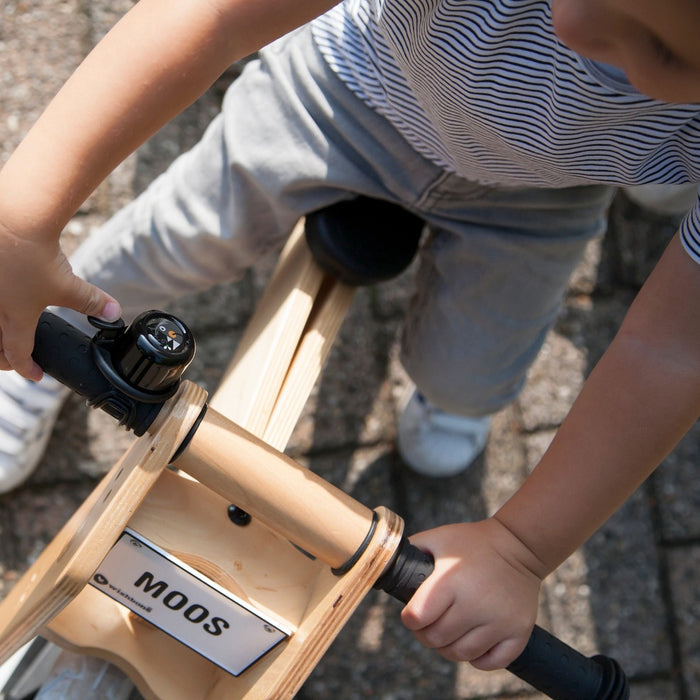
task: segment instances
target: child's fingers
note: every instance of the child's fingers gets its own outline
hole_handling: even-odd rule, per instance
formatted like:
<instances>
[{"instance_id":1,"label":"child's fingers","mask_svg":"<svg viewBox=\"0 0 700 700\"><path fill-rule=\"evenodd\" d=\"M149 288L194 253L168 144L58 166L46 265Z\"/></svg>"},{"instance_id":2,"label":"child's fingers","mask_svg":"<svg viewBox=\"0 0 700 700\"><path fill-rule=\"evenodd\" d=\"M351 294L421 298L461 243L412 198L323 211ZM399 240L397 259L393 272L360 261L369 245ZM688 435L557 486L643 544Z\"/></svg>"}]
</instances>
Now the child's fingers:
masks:
<instances>
[{"instance_id":1,"label":"child's fingers","mask_svg":"<svg viewBox=\"0 0 700 700\"><path fill-rule=\"evenodd\" d=\"M415 638L426 647L435 649L446 658L453 661L470 661L487 657L491 650L503 640L504 633L489 615L481 613L478 605L471 604L467 601L460 601L455 595L450 605L443 610L441 614L428 624L413 630ZM426 607L423 611L435 615L435 610ZM430 593L431 599L438 591ZM427 615L422 619L423 623L428 619Z\"/></svg>"},{"instance_id":2,"label":"child's fingers","mask_svg":"<svg viewBox=\"0 0 700 700\"><path fill-rule=\"evenodd\" d=\"M435 624L452 606L455 601L454 593L450 586L439 585L442 572L438 563L435 570L418 588L409 602L404 608L401 614L402 623L410 630L415 632Z\"/></svg>"},{"instance_id":3,"label":"child's fingers","mask_svg":"<svg viewBox=\"0 0 700 700\"><path fill-rule=\"evenodd\" d=\"M99 288L74 274L69 270L67 275L58 280L56 297L50 303L76 311L87 316L95 316L105 321L116 321L121 315L121 308L117 300Z\"/></svg>"},{"instance_id":4,"label":"child's fingers","mask_svg":"<svg viewBox=\"0 0 700 700\"><path fill-rule=\"evenodd\" d=\"M456 662L468 662L478 670L489 671L505 668L518 657L524 647L518 640L508 639L503 640L485 627L480 627L471 631L447 646L436 649L444 658Z\"/></svg>"},{"instance_id":5,"label":"child's fingers","mask_svg":"<svg viewBox=\"0 0 700 700\"><path fill-rule=\"evenodd\" d=\"M449 660L457 662L465 661L469 662L484 657L493 647L499 640L495 638L492 631L485 626L478 626L465 633L460 634L440 646L435 647L441 655Z\"/></svg>"},{"instance_id":6,"label":"child's fingers","mask_svg":"<svg viewBox=\"0 0 700 700\"><path fill-rule=\"evenodd\" d=\"M506 632L499 629L498 625L488 624L477 624L473 629L464 624L457 614L456 605L435 623L427 628L414 632L416 639L426 647L435 649L446 659L457 662L469 662L480 670L493 670L506 667L522 652L527 641L527 634L521 638L516 636L506 636Z\"/></svg>"},{"instance_id":7,"label":"child's fingers","mask_svg":"<svg viewBox=\"0 0 700 700\"><path fill-rule=\"evenodd\" d=\"M12 331L4 330L0 340L2 344L2 356L5 360L0 360L0 369L5 370L13 369L24 378L39 382L43 375L43 371L33 360L31 356L33 349L36 323L12 329Z\"/></svg>"},{"instance_id":8,"label":"child's fingers","mask_svg":"<svg viewBox=\"0 0 700 700\"><path fill-rule=\"evenodd\" d=\"M470 660L478 657L485 653L498 640L493 638L485 626L474 620L463 619L457 605L453 605L436 621L424 628L414 631L414 635L419 642L427 647L436 649L442 654L452 660Z\"/></svg>"},{"instance_id":9,"label":"child's fingers","mask_svg":"<svg viewBox=\"0 0 700 700\"><path fill-rule=\"evenodd\" d=\"M509 638L504 640L493 646L489 649L481 656L470 660L471 664L477 669L485 671L490 671L506 667L514 661L523 651L527 643L527 636L523 639Z\"/></svg>"},{"instance_id":10,"label":"child's fingers","mask_svg":"<svg viewBox=\"0 0 700 700\"><path fill-rule=\"evenodd\" d=\"M57 304L74 310L85 315L95 316L105 321L117 321L121 315L121 308L117 300L96 286L91 284L72 274L71 282L66 291L61 297Z\"/></svg>"}]
</instances>

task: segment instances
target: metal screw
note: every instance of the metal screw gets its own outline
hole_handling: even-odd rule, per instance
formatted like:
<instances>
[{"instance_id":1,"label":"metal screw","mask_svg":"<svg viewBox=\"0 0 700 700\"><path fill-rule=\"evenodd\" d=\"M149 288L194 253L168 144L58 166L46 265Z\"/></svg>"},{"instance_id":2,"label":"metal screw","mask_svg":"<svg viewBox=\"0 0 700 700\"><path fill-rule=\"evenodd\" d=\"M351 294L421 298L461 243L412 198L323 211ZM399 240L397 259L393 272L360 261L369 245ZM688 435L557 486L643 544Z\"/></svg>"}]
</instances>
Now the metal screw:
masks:
<instances>
[{"instance_id":1,"label":"metal screw","mask_svg":"<svg viewBox=\"0 0 700 700\"><path fill-rule=\"evenodd\" d=\"M251 522L251 518L250 514L236 506L232 504L228 508L228 516L231 521L235 524L239 526L243 526L247 525Z\"/></svg>"}]
</instances>

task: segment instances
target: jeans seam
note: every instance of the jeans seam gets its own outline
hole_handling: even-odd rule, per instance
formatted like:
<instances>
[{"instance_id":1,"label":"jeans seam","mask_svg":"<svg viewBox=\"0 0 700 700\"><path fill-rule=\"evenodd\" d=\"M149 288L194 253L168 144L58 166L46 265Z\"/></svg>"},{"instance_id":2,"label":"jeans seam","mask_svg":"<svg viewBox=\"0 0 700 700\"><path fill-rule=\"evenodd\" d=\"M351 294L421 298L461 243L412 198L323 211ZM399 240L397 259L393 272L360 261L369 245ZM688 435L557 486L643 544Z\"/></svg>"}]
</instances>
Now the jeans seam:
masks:
<instances>
[{"instance_id":1,"label":"jeans seam","mask_svg":"<svg viewBox=\"0 0 700 700\"><path fill-rule=\"evenodd\" d=\"M439 202L442 197L436 192L440 186L453 175L447 171L442 171L419 193L414 205L419 210L424 210L433 208Z\"/></svg>"}]
</instances>

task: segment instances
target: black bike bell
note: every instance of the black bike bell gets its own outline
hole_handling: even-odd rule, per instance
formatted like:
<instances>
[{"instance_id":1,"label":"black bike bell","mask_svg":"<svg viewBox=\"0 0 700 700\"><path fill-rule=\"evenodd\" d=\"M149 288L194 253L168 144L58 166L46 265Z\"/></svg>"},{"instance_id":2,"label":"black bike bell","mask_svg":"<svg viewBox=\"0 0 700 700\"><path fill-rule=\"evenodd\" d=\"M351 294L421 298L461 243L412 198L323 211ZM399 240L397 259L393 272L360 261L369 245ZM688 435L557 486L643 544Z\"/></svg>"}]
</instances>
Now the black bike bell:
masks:
<instances>
[{"instance_id":1,"label":"black bike bell","mask_svg":"<svg viewBox=\"0 0 700 700\"><path fill-rule=\"evenodd\" d=\"M155 394L163 394L178 384L181 376L195 355L195 343L193 335L184 323L174 316L161 311L152 311L141 313L123 333L115 340L111 350L112 363L119 375L133 388Z\"/></svg>"}]
</instances>

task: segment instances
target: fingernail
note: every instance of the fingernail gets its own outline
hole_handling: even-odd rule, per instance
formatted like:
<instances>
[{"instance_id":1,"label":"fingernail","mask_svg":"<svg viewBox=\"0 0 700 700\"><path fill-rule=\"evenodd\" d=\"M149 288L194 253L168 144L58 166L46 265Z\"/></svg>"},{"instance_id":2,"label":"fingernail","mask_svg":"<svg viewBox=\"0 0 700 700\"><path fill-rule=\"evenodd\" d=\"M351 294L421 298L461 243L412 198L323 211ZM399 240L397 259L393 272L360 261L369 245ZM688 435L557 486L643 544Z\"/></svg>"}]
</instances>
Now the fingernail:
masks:
<instances>
[{"instance_id":1,"label":"fingernail","mask_svg":"<svg viewBox=\"0 0 700 700\"><path fill-rule=\"evenodd\" d=\"M105 305L103 309L102 316L103 320L110 321L110 322L115 321L119 319L121 315L121 309L119 304L114 301L110 301Z\"/></svg>"}]
</instances>

